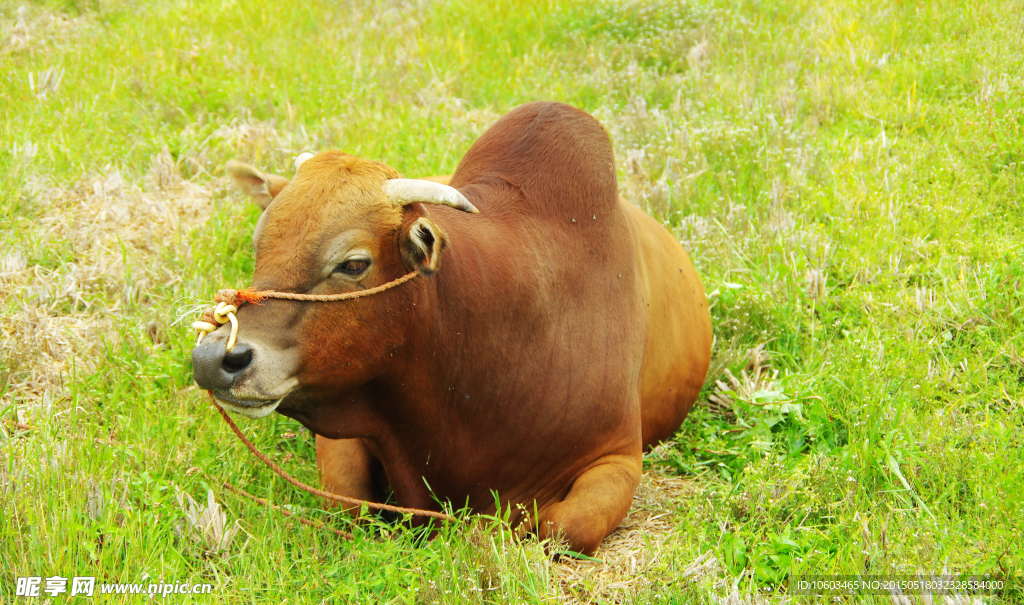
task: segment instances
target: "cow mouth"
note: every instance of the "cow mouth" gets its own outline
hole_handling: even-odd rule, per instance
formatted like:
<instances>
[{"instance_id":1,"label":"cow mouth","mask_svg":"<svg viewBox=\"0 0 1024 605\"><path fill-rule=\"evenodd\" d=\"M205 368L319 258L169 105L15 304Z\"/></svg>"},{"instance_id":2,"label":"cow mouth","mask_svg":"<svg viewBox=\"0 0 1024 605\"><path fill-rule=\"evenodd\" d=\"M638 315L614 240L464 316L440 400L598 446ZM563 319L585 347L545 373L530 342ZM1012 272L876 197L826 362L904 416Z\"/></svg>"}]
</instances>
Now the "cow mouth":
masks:
<instances>
[{"instance_id":1,"label":"cow mouth","mask_svg":"<svg viewBox=\"0 0 1024 605\"><path fill-rule=\"evenodd\" d=\"M234 413L254 419L262 418L270 414L279 406L283 399L281 398L262 400L244 400L233 397L222 391L214 391L214 397L219 405L228 411Z\"/></svg>"}]
</instances>

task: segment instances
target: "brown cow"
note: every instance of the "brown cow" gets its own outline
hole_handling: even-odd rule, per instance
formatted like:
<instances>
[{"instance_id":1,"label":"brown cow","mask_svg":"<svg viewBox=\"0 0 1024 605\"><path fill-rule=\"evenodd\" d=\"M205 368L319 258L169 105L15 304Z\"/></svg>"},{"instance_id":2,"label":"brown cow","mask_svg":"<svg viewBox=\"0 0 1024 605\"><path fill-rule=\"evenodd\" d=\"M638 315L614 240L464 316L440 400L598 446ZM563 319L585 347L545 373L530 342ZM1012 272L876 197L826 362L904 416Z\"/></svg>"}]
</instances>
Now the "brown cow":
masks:
<instances>
[{"instance_id":1,"label":"brown cow","mask_svg":"<svg viewBox=\"0 0 1024 605\"><path fill-rule=\"evenodd\" d=\"M323 152L302 163L291 183L236 162L229 169L241 187L268 205L255 230L256 265L253 286L287 292L334 293L374 287L416 270L422 277L373 296L342 302L267 301L239 309L238 345L225 353L226 327L212 333L193 352L195 379L231 410L255 418L275 411L296 419L317 435L317 459L324 485L335 493L378 501L389 484L400 506L439 509L438 500L493 514L497 492L503 509L512 506L512 522L545 538L561 533L573 550L590 554L626 515L640 477L642 449L674 434L701 388L709 363L711 340L709 313L702 285L685 251L661 225L618 196L613 154L607 134L590 115L565 105L539 102L521 106L502 118L470 148L447 185L401 179L392 168L336 151Z\"/></svg>"}]
</instances>

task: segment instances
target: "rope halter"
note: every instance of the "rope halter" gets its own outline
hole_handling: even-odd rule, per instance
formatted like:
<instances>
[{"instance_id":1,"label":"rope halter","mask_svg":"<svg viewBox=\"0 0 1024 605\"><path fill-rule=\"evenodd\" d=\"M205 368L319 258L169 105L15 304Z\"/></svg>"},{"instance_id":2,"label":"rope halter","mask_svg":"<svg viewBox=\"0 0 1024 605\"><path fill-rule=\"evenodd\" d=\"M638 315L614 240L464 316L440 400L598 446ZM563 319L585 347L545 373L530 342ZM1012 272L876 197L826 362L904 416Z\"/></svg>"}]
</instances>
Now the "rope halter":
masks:
<instances>
[{"instance_id":1,"label":"rope halter","mask_svg":"<svg viewBox=\"0 0 1024 605\"><path fill-rule=\"evenodd\" d=\"M250 288L242 290L226 289L220 290L215 297L216 306L206 311L191 327L198 332L196 347L201 343L205 335L216 330L225 323L231 322L231 330L226 347L227 352L231 351L236 342L238 327L236 313L239 307L246 303L259 304L260 301L271 298L276 299L322 302L349 300L379 293L402 284L416 277L418 273L414 271L377 287L345 293L321 295L289 293L270 290L257 291Z\"/></svg>"}]
</instances>

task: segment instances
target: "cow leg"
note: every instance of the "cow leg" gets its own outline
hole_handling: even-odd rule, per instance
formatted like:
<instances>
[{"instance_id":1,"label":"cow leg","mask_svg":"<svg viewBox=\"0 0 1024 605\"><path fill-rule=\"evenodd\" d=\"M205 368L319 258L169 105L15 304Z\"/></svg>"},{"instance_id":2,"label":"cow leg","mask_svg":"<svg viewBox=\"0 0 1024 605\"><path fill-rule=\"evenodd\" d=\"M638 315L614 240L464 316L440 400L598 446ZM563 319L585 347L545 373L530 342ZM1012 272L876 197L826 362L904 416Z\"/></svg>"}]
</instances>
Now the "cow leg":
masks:
<instances>
[{"instance_id":1,"label":"cow leg","mask_svg":"<svg viewBox=\"0 0 1024 605\"><path fill-rule=\"evenodd\" d=\"M362 439L329 439L316 434L315 444L317 465L323 489L337 495L375 502L382 502L381 498L374 486L373 476L374 458ZM339 506L349 514L358 514L360 507L325 499L325 507Z\"/></svg>"},{"instance_id":2,"label":"cow leg","mask_svg":"<svg viewBox=\"0 0 1024 605\"><path fill-rule=\"evenodd\" d=\"M610 455L599 459L575 481L565 499L556 504L540 515L538 534L541 539L561 536L572 550L587 555L593 554L605 536L615 529L627 514L640 479L642 468L641 456L639 452L635 455Z\"/></svg>"}]
</instances>

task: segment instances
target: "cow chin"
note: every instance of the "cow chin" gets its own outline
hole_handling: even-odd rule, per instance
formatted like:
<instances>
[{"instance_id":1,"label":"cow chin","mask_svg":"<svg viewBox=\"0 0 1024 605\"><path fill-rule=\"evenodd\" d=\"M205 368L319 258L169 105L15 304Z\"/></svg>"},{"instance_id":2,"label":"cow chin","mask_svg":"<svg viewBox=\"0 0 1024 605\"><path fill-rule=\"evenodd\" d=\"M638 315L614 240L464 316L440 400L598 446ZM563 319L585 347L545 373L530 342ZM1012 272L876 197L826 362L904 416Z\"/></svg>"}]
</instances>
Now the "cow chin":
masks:
<instances>
[{"instance_id":1,"label":"cow chin","mask_svg":"<svg viewBox=\"0 0 1024 605\"><path fill-rule=\"evenodd\" d=\"M228 401L215 395L216 402L227 411L232 413L237 414L253 419L259 419L267 416L273 412L280 404L282 399L259 402L251 402L243 405L239 403Z\"/></svg>"},{"instance_id":2,"label":"cow chin","mask_svg":"<svg viewBox=\"0 0 1024 605\"><path fill-rule=\"evenodd\" d=\"M227 411L255 419L262 418L272 413L299 383L295 377L286 380L275 388L268 391L263 390L250 385L236 387L212 392L215 399Z\"/></svg>"}]
</instances>

